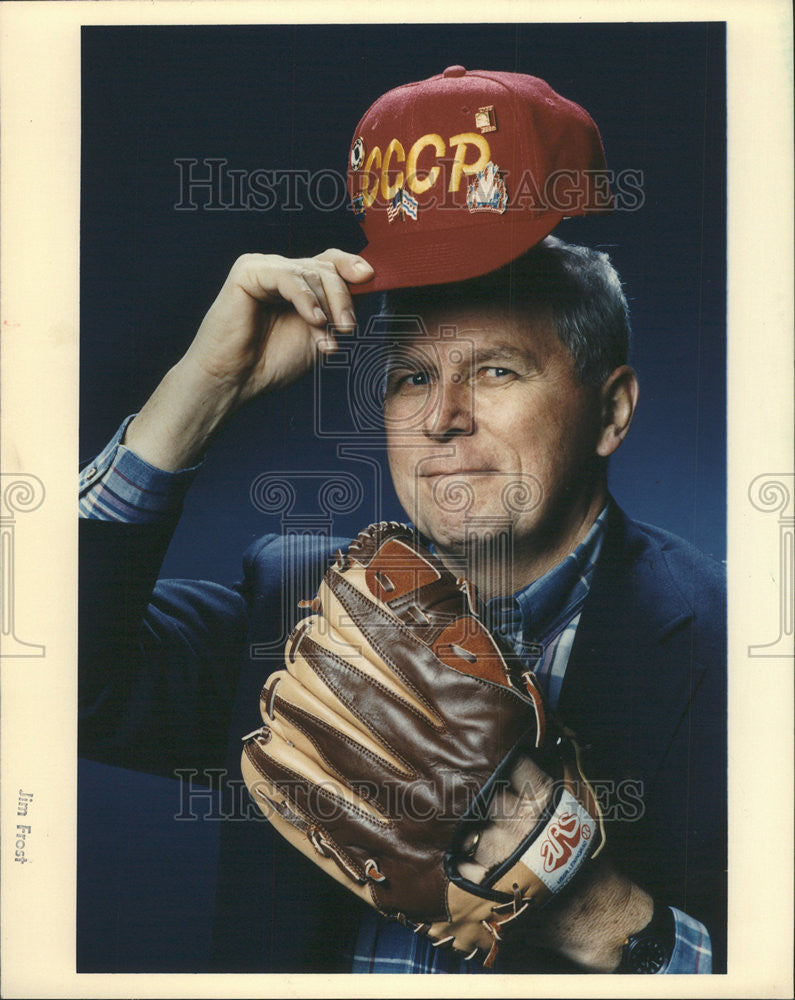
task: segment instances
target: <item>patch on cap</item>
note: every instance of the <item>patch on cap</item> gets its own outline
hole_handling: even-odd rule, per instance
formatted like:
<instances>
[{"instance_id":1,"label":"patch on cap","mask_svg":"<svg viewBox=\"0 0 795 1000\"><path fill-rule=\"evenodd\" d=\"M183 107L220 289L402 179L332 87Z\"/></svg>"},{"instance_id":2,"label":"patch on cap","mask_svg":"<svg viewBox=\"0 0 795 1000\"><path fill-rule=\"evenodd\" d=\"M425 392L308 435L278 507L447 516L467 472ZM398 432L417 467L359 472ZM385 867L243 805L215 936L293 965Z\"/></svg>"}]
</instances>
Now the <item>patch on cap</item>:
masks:
<instances>
[{"instance_id":1,"label":"patch on cap","mask_svg":"<svg viewBox=\"0 0 795 1000\"><path fill-rule=\"evenodd\" d=\"M365 151L363 139L360 137L354 141L351 151L350 162L351 169L355 172L360 169L364 160Z\"/></svg>"},{"instance_id":2,"label":"patch on cap","mask_svg":"<svg viewBox=\"0 0 795 1000\"><path fill-rule=\"evenodd\" d=\"M387 219L391 223L398 219L402 221L410 220L417 221L418 203L404 188L400 188L396 193L391 203L387 209Z\"/></svg>"},{"instance_id":3,"label":"patch on cap","mask_svg":"<svg viewBox=\"0 0 795 1000\"><path fill-rule=\"evenodd\" d=\"M496 121L494 107L491 105L478 108L475 114L475 125L479 130L481 134L496 131Z\"/></svg>"},{"instance_id":4,"label":"patch on cap","mask_svg":"<svg viewBox=\"0 0 795 1000\"><path fill-rule=\"evenodd\" d=\"M470 212L487 211L501 214L505 212L508 202L508 194L505 182L497 166L490 161L485 168L479 172L469 185L467 195L467 206Z\"/></svg>"}]
</instances>

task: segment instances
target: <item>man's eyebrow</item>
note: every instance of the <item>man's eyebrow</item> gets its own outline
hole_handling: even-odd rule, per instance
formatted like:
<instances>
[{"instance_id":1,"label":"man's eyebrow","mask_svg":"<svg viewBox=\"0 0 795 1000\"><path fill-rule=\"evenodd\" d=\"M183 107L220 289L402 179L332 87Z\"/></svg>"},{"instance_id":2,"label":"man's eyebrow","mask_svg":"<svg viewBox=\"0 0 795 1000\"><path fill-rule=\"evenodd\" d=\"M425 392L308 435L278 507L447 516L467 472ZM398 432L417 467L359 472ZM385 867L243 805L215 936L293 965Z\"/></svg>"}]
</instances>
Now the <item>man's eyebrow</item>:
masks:
<instances>
[{"instance_id":1,"label":"man's eyebrow","mask_svg":"<svg viewBox=\"0 0 795 1000\"><path fill-rule=\"evenodd\" d=\"M483 364L485 362L512 362L523 361L532 366L538 366L538 358L529 345L525 347L507 342L498 342L476 346L471 354L466 350L461 353L461 363L466 366ZM396 345L388 350L387 365L389 370L402 367L435 367L439 359L427 347L412 345ZM461 343L468 346L467 338L462 338Z\"/></svg>"},{"instance_id":2,"label":"man's eyebrow","mask_svg":"<svg viewBox=\"0 0 795 1000\"><path fill-rule=\"evenodd\" d=\"M408 343L393 342L386 344L387 353L391 356L426 357L437 354L437 344L446 344L450 341L438 341L430 340ZM504 357L531 356L532 352L528 349L509 342L496 342L477 346L473 352L473 357L477 358L490 357ZM468 347L475 342L463 336L457 343Z\"/></svg>"},{"instance_id":3,"label":"man's eyebrow","mask_svg":"<svg viewBox=\"0 0 795 1000\"><path fill-rule=\"evenodd\" d=\"M512 362L523 361L534 366L538 366L538 358L531 348L519 346L515 344L498 342L498 343L483 345L476 348L472 356L472 363L479 364L490 361Z\"/></svg>"}]
</instances>

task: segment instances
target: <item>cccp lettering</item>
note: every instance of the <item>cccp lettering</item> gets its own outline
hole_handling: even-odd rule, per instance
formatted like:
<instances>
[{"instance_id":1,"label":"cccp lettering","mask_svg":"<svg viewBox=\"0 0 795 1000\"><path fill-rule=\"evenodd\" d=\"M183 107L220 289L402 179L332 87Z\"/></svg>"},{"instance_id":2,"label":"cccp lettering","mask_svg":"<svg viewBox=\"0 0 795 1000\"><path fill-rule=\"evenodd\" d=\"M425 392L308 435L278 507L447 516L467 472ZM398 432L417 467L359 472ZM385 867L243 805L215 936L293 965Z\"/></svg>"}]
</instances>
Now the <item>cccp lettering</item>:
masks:
<instances>
[{"instance_id":1,"label":"cccp lettering","mask_svg":"<svg viewBox=\"0 0 795 1000\"><path fill-rule=\"evenodd\" d=\"M486 138L479 133L465 132L450 136L447 142L437 133L427 133L417 139L406 153L401 141L393 137L383 152L379 146L370 147L360 175L360 189L365 207L371 207L379 192L384 201L390 201L404 184L413 194L421 194L429 190L438 182L441 171L438 161L449 155L452 160L447 191L451 193L459 191L463 177L478 173L487 165L491 158L490 146Z\"/></svg>"}]
</instances>

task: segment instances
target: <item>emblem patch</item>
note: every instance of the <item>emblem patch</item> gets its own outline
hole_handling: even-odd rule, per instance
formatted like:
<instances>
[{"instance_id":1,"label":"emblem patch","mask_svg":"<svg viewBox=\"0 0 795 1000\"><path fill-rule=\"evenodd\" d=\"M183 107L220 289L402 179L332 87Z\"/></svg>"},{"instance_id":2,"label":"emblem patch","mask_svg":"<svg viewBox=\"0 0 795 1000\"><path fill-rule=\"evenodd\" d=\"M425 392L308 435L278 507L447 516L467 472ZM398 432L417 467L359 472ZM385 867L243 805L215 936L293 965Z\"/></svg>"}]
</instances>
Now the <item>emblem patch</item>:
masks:
<instances>
[{"instance_id":1,"label":"emblem patch","mask_svg":"<svg viewBox=\"0 0 795 1000\"><path fill-rule=\"evenodd\" d=\"M417 221L418 213L418 202L404 188L400 188L395 195L387 209L387 219L391 223L398 219L402 222L408 218L413 221Z\"/></svg>"},{"instance_id":2,"label":"emblem patch","mask_svg":"<svg viewBox=\"0 0 795 1000\"><path fill-rule=\"evenodd\" d=\"M351 151L350 160L351 167L353 171L359 171L364 160L365 153L364 142L361 136L355 140Z\"/></svg>"},{"instance_id":3,"label":"emblem patch","mask_svg":"<svg viewBox=\"0 0 795 1000\"><path fill-rule=\"evenodd\" d=\"M361 222L365 217L365 206L363 194L356 194L352 200L352 205L354 218Z\"/></svg>"},{"instance_id":4,"label":"emblem patch","mask_svg":"<svg viewBox=\"0 0 795 1000\"><path fill-rule=\"evenodd\" d=\"M503 214L507 208L508 200L508 192L503 178L498 166L490 160L483 169L478 172L468 186L467 197L467 206L470 212L487 211Z\"/></svg>"},{"instance_id":5,"label":"emblem patch","mask_svg":"<svg viewBox=\"0 0 795 1000\"><path fill-rule=\"evenodd\" d=\"M492 132L497 130L495 111L494 106L486 106L478 108L475 114L475 127L478 128L481 134Z\"/></svg>"}]
</instances>

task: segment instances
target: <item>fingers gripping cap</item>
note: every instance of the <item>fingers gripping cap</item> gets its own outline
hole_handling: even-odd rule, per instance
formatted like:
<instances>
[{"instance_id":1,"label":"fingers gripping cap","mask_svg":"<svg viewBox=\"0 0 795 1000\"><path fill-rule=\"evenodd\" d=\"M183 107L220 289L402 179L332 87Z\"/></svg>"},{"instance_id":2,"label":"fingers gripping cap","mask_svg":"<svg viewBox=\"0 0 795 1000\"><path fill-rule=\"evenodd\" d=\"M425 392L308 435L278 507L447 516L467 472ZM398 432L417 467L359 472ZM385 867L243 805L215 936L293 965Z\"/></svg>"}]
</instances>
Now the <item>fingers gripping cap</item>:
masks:
<instances>
[{"instance_id":1,"label":"fingers gripping cap","mask_svg":"<svg viewBox=\"0 0 795 1000\"><path fill-rule=\"evenodd\" d=\"M371 106L355 129L348 162L348 189L353 212L369 241L361 255L374 267L375 277L369 282L350 286L355 293L457 281L481 275L506 264L548 235L563 217L612 210L612 201L601 139L595 123L580 106L560 96L541 79L522 74L473 70L453 65L439 75L389 91Z\"/></svg>"}]
</instances>

